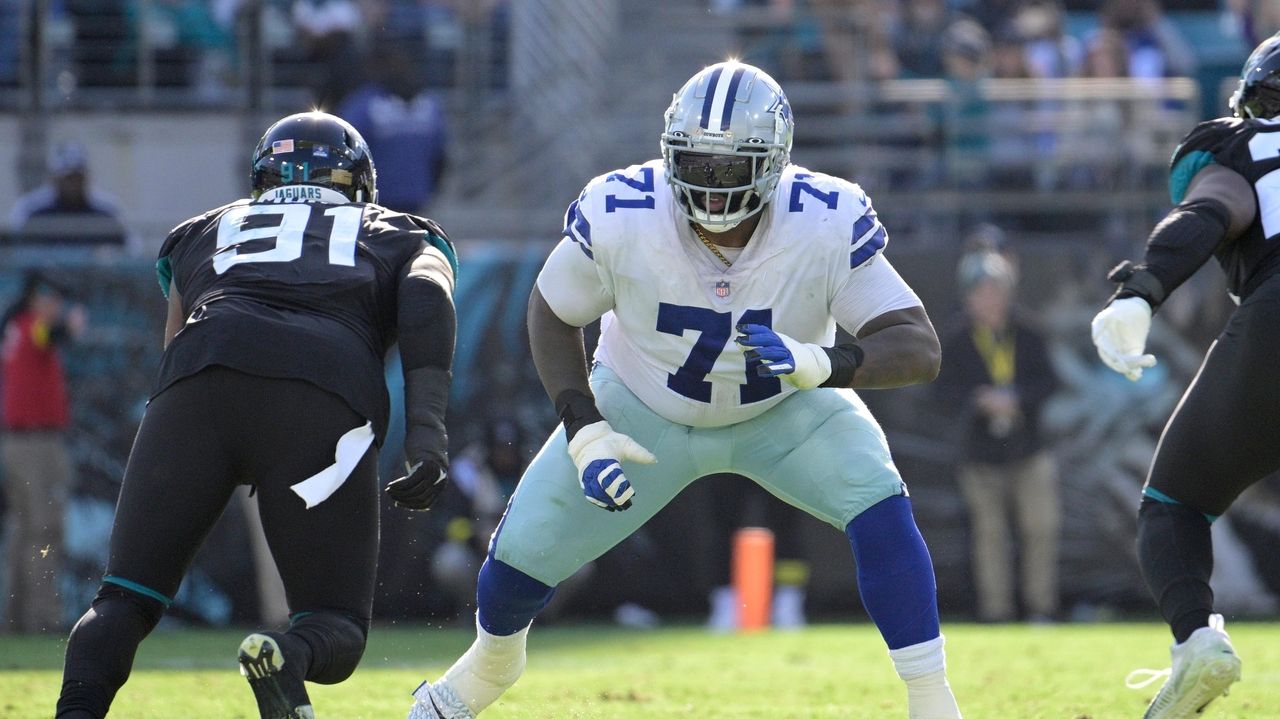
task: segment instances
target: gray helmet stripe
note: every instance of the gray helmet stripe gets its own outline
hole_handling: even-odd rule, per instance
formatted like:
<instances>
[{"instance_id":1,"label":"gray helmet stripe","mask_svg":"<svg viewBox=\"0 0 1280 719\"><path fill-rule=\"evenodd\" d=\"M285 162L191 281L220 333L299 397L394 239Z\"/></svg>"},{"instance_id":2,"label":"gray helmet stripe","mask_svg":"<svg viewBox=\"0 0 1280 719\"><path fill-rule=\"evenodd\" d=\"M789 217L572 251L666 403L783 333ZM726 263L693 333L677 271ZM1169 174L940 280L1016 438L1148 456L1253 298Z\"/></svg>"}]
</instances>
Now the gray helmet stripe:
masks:
<instances>
[{"instance_id":1,"label":"gray helmet stripe","mask_svg":"<svg viewBox=\"0 0 1280 719\"><path fill-rule=\"evenodd\" d=\"M725 131L729 129L733 109L739 85L745 73L745 68L739 67L732 75L724 101L720 124L720 131Z\"/></svg>"}]
</instances>

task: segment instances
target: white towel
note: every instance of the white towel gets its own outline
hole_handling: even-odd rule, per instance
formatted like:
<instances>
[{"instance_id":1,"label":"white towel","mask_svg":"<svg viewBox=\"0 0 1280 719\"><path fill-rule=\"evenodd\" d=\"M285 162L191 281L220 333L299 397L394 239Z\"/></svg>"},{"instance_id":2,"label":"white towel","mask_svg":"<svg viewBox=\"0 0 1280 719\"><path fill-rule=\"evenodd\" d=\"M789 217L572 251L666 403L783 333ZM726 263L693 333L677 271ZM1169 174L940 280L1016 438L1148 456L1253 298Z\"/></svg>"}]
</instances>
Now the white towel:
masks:
<instances>
[{"instance_id":1,"label":"white towel","mask_svg":"<svg viewBox=\"0 0 1280 719\"><path fill-rule=\"evenodd\" d=\"M322 502L334 493L346 480L374 440L371 421L347 432L339 438L335 452L335 463L299 483L291 485L291 489L306 502L306 507L310 509Z\"/></svg>"}]
</instances>

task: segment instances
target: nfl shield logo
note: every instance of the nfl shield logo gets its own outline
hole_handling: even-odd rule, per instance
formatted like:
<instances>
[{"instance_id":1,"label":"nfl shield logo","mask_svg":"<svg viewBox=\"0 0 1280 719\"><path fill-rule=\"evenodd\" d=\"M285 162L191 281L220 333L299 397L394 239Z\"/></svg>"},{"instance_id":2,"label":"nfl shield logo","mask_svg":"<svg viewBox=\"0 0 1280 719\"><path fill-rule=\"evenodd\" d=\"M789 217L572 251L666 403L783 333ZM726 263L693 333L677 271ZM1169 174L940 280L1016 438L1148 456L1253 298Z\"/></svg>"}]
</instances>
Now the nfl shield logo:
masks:
<instances>
[{"instance_id":1,"label":"nfl shield logo","mask_svg":"<svg viewBox=\"0 0 1280 719\"><path fill-rule=\"evenodd\" d=\"M724 298L728 297L730 293L730 285L728 281L722 280L715 283L715 293L717 297Z\"/></svg>"}]
</instances>

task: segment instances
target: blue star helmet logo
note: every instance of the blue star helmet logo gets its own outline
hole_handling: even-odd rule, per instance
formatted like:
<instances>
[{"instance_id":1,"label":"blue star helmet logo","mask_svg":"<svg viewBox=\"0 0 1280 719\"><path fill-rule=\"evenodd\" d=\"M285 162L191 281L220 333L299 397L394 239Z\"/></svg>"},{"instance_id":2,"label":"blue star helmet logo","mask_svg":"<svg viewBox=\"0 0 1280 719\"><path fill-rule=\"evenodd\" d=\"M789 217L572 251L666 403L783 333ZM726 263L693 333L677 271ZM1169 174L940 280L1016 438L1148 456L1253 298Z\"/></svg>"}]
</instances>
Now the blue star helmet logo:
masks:
<instances>
[{"instance_id":1,"label":"blue star helmet logo","mask_svg":"<svg viewBox=\"0 0 1280 719\"><path fill-rule=\"evenodd\" d=\"M778 94L775 99L766 112L772 113L780 111L783 118L788 122L792 122L792 111L789 102L784 95Z\"/></svg>"}]
</instances>

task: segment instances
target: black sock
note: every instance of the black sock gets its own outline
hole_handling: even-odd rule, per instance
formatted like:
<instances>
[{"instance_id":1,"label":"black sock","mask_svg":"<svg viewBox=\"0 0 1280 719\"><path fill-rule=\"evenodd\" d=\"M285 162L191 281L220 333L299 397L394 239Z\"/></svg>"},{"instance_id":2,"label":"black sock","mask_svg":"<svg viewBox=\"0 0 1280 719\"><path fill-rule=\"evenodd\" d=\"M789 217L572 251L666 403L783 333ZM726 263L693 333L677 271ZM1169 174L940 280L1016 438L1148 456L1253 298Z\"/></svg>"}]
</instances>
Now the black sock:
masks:
<instances>
[{"instance_id":1,"label":"black sock","mask_svg":"<svg viewBox=\"0 0 1280 719\"><path fill-rule=\"evenodd\" d=\"M68 641L61 694L57 704L56 719L98 719L105 716L117 691L128 680L137 647L158 622L165 609L160 602L112 584L103 584L90 608L74 627Z\"/></svg>"},{"instance_id":2,"label":"black sock","mask_svg":"<svg viewBox=\"0 0 1280 719\"><path fill-rule=\"evenodd\" d=\"M1139 513L1137 548L1142 573L1150 591L1178 643L1184 642L1196 630L1206 626L1213 607L1213 593L1209 583L1213 568L1213 556L1209 522L1203 514L1187 506L1143 498Z\"/></svg>"}]
</instances>

